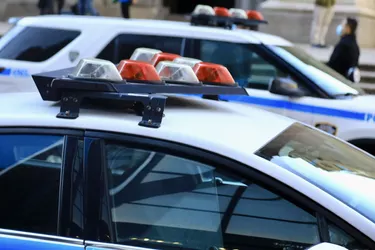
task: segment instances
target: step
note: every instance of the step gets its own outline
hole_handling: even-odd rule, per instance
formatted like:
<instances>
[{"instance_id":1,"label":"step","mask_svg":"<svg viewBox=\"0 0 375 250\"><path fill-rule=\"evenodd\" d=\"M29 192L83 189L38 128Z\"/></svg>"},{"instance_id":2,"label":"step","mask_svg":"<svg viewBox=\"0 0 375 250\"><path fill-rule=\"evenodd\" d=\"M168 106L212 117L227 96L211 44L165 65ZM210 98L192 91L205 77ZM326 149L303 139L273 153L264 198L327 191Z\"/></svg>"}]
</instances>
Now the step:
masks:
<instances>
[{"instance_id":1,"label":"step","mask_svg":"<svg viewBox=\"0 0 375 250\"><path fill-rule=\"evenodd\" d=\"M365 71L361 70L361 82L374 83L375 83L375 71Z\"/></svg>"}]
</instances>

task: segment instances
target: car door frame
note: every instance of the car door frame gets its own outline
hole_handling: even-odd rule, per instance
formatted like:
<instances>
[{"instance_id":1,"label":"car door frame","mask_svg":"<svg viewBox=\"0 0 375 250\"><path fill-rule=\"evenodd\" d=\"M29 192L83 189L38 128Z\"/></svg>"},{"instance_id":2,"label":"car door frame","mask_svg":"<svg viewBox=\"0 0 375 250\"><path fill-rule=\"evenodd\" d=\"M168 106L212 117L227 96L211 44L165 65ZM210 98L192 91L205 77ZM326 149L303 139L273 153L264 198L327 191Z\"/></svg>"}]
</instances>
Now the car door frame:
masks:
<instances>
[{"instance_id":1,"label":"car door frame","mask_svg":"<svg viewBox=\"0 0 375 250\"><path fill-rule=\"evenodd\" d=\"M253 44L249 43L248 45L251 49L253 51L262 57L266 61L270 64L283 71L289 74L297 80L298 84L302 85L314 94L316 95L316 98L329 98L328 94L326 93L318 86L307 77L288 63L274 53L263 44L262 43L258 44ZM214 41L219 42L225 42L220 40L200 38L202 39L191 38L187 37L185 44L184 56L196 58L200 58L199 50L200 44L200 40ZM251 89L258 89L256 88L248 88Z\"/></svg>"},{"instance_id":2,"label":"car door frame","mask_svg":"<svg viewBox=\"0 0 375 250\"><path fill-rule=\"evenodd\" d=\"M250 97L224 97L224 100L230 100L242 102L255 105L260 105L260 107L272 112L276 112L295 119L300 120L309 124L313 124L314 120L312 115L314 110L313 106L308 105L318 98L329 98L328 95L308 78L281 58L276 55L263 44L248 44L250 50L257 54L265 61L279 70L286 73L295 79L297 83L310 93L302 97L291 97L283 95L271 94L268 89L260 88L256 88L254 85L246 88L249 93ZM212 39L202 39L188 38L186 41L186 45L184 55L196 58L200 58L200 44L202 40L217 42L223 42L223 41Z\"/></svg>"},{"instance_id":3,"label":"car door frame","mask_svg":"<svg viewBox=\"0 0 375 250\"><path fill-rule=\"evenodd\" d=\"M209 165L219 169L228 170L240 176L250 179L255 182L259 182L263 187L280 194L284 197L300 207L309 209L315 212L318 223L320 238L322 242L329 240L329 234L327 220L329 221L360 242L374 250L375 248L375 242L358 230L339 217L299 191L255 169L229 158L201 149L179 143L133 135L128 135L116 133L92 131L86 131L85 136L97 141L94 152L101 152L97 157L95 161L99 163L102 172L106 169L105 156L104 141L113 141L128 145L134 148L155 151L195 161ZM92 244L98 243L98 239L103 236L94 234L87 240ZM100 244L109 244L113 246L117 245L120 249L125 246L117 244L111 239L107 242L100 242ZM100 219L92 217L91 225L100 225ZM98 168L90 174L97 176ZM108 221L113 225L109 216ZM99 199L98 194L95 199ZM105 185L101 179L102 183L101 185ZM99 200L94 203L98 204Z\"/></svg>"},{"instance_id":4,"label":"car door frame","mask_svg":"<svg viewBox=\"0 0 375 250\"><path fill-rule=\"evenodd\" d=\"M146 37L161 37L166 39L167 40L170 35L162 34L150 34L140 33L128 31L118 31L112 35L110 39L106 39L109 41L103 46L101 46L101 49L96 53L96 57L100 59L104 59L103 58L112 62L115 62L117 58L112 57L110 61L109 59L110 58L104 58L102 54L107 47L112 43L114 43L119 39L123 39L123 37L128 36L134 36L134 35ZM171 37L181 39L181 43L179 45L180 49L178 54L182 56L185 50L186 44L186 37L177 35ZM114 44L113 52L114 54L118 54L116 50L118 50L118 45L117 48ZM152 48L154 47L150 46L147 48ZM127 58L122 58L125 59Z\"/></svg>"},{"instance_id":5,"label":"car door frame","mask_svg":"<svg viewBox=\"0 0 375 250\"><path fill-rule=\"evenodd\" d=\"M15 135L19 134L30 135L60 135L64 137L64 143L62 155L63 157L60 179L59 205L58 209L57 228L57 235L49 235L30 232L24 232L17 230L0 229L0 235L4 239L8 238L18 240L24 242L32 241L36 244L42 244L38 246L51 245L51 249L56 249L53 246L60 249L65 249L62 247L67 247L66 249L74 249L83 248L84 238L77 238L76 236L69 233L70 214L73 204L72 204L70 195L72 188L71 182L72 172L72 166L74 155L75 146L79 140L82 140L84 134L82 130L49 128L39 127L7 127L5 128L0 128L0 135Z\"/></svg>"}]
</instances>

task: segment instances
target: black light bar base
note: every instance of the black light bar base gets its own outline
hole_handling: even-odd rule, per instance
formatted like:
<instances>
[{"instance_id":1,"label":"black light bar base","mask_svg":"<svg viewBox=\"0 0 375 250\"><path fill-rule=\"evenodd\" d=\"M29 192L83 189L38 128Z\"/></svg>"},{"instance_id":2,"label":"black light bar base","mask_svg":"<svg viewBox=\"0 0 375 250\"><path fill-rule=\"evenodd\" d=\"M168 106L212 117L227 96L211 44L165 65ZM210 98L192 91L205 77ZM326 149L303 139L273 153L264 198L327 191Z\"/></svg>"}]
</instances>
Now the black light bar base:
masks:
<instances>
[{"instance_id":1,"label":"black light bar base","mask_svg":"<svg viewBox=\"0 0 375 250\"><path fill-rule=\"evenodd\" d=\"M79 115L81 105L84 99L103 100L123 101L132 104L132 109L139 115L143 117L139 124L141 126L156 128L160 127L164 113L167 97L163 94L193 94L202 95L211 99L218 100L218 95L247 95L246 89L236 86L221 86L202 83L198 85L193 83L183 84L177 84L174 82L162 82L157 84L148 82L113 82L102 80L73 79L66 76L74 69L67 69L38 74L32 76L40 94L43 100L48 101L60 101L61 105L57 118L70 119L76 119Z\"/></svg>"}]
</instances>

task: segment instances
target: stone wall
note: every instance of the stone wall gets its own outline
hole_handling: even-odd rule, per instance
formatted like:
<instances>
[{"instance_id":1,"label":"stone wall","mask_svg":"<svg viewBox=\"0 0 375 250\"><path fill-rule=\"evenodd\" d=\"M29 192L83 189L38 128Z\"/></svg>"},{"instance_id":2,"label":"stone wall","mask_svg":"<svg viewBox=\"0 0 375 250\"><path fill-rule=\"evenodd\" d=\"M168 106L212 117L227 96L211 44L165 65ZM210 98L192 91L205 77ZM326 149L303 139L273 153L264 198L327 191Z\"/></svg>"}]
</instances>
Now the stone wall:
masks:
<instances>
[{"instance_id":1,"label":"stone wall","mask_svg":"<svg viewBox=\"0 0 375 250\"><path fill-rule=\"evenodd\" d=\"M37 7L38 0L0 0L0 21L6 21L9 17L16 16L33 16L39 14L39 10ZM162 0L138 0L138 3L132 6L130 12L131 16L135 18L157 19L161 19L165 18L168 14L168 10L162 6ZM101 15L108 16L121 16L120 4L116 3L115 5L111 0L94 0L95 6ZM63 9L69 10L71 6L75 4L78 0L65 0L65 8Z\"/></svg>"},{"instance_id":2,"label":"stone wall","mask_svg":"<svg viewBox=\"0 0 375 250\"><path fill-rule=\"evenodd\" d=\"M261 28L262 31L281 36L296 43L309 43L310 30L311 28L312 14L314 6L314 0L269 0L261 4L260 9L265 17L269 22L269 24ZM342 19L348 16L356 17L359 22L358 33L358 41L361 47L375 47L375 37L373 34L373 27L375 27L375 0L337 0L337 3L335 7L335 15L328 32L327 37L327 44L332 45L338 41L338 38L335 33L335 29Z\"/></svg>"}]
</instances>

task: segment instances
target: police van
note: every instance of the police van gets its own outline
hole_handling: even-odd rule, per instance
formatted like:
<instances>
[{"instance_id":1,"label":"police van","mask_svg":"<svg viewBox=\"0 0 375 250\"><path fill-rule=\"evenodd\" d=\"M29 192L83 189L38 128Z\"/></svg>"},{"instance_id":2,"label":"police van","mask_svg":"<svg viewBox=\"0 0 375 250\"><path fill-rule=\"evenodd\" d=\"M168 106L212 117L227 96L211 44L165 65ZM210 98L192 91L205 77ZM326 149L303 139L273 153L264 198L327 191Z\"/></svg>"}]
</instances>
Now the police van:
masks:
<instances>
[{"instance_id":1,"label":"police van","mask_svg":"<svg viewBox=\"0 0 375 250\"><path fill-rule=\"evenodd\" d=\"M35 87L32 83L31 74L42 72L46 69L52 70L75 66L81 58L95 57L117 63L123 58L130 58L134 50L139 47L151 48L186 57L198 58L204 61L222 64L228 68L237 82L248 90L250 97L229 97L221 96L221 100L238 101L266 109L301 121L313 125L354 144L372 153L375 140L375 113L372 108L375 97L364 93L360 88L322 63L316 60L283 38L239 27L250 27L256 25L265 25L266 21L260 19L258 14L250 19L243 18L240 10L227 10L220 8L213 9L207 6L198 6L190 23L153 20L122 19L103 17L65 16L43 16L22 18L0 41L0 92L19 91L36 91Z\"/></svg>"},{"instance_id":2,"label":"police van","mask_svg":"<svg viewBox=\"0 0 375 250\"><path fill-rule=\"evenodd\" d=\"M10 93L0 97L0 248L6 250L30 249L67 250L140 250L155 249L172 250L179 249L200 250L204 249L311 250L375 249L375 220L373 190L375 179L375 157L340 139L297 121L246 105L208 100L217 95L247 95L246 90L237 85L225 66L204 62L189 67L190 60L184 58L171 62L160 61L161 55L154 55L157 67L140 61L142 52L132 60L123 60L116 66L109 61L97 59L82 59L76 67L33 75L37 91L29 93ZM190 94L202 94L204 98L189 97Z\"/></svg>"}]
</instances>

